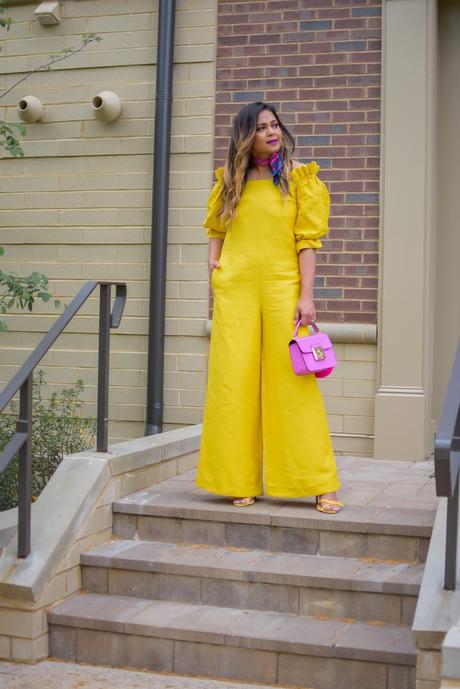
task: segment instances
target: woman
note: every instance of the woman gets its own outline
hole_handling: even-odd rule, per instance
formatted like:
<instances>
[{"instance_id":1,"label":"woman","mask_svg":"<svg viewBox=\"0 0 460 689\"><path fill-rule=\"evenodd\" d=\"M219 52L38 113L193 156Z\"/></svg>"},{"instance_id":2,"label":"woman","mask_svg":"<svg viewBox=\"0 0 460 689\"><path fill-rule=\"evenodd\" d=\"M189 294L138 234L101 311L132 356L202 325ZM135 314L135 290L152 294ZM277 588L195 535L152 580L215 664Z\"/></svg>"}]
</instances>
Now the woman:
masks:
<instances>
[{"instance_id":1,"label":"woman","mask_svg":"<svg viewBox=\"0 0 460 689\"><path fill-rule=\"evenodd\" d=\"M303 166L292 159L294 140L271 105L256 101L246 106L236 116L225 166L216 170L216 182L209 198L205 227L209 238L209 265L214 296L214 311L209 364L208 383L197 484L208 491L231 497L235 506L250 506L264 491L269 496L287 498L315 495L317 509L332 515L342 507L336 496L339 482L322 398L314 375L296 376L292 370L288 346L297 319L305 326L315 320L313 296L316 250L322 246L320 239L328 230L329 197L326 187L317 177L318 165L313 162Z\"/></svg>"}]
</instances>

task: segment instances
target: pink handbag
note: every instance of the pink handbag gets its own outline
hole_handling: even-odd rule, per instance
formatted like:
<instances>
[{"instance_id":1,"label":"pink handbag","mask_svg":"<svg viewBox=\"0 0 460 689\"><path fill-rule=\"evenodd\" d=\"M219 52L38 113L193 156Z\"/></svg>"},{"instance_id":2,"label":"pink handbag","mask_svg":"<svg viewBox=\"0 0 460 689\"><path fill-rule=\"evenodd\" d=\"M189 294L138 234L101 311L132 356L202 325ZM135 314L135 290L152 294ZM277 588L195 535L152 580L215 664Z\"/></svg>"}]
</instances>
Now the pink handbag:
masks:
<instances>
[{"instance_id":1,"label":"pink handbag","mask_svg":"<svg viewBox=\"0 0 460 689\"><path fill-rule=\"evenodd\" d=\"M290 354L293 367L295 374L299 375L314 374L319 378L325 377L331 374L337 362L331 341L326 333L320 331L315 323L311 323L315 333L304 337L298 336L298 332L300 325L300 319L296 325L295 331L293 337L289 343Z\"/></svg>"}]
</instances>

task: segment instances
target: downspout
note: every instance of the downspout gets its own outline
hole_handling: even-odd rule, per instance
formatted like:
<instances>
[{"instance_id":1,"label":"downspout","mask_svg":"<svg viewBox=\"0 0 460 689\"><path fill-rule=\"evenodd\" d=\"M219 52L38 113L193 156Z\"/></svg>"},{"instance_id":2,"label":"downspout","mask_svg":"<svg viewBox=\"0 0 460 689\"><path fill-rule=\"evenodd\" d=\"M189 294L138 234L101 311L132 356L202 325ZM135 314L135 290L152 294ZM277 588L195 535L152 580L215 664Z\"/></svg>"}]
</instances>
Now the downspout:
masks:
<instances>
[{"instance_id":1,"label":"downspout","mask_svg":"<svg viewBox=\"0 0 460 689\"><path fill-rule=\"evenodd\" d=\"M155 122L153 172L150 283L148 344L147 393L146 436L162 432L163 416L164 344L165 324L166 266L168 217L169 173L172 93L175 11L175 0L159 0L157 67L155 105Z\"/></svg>"}]
</instances>

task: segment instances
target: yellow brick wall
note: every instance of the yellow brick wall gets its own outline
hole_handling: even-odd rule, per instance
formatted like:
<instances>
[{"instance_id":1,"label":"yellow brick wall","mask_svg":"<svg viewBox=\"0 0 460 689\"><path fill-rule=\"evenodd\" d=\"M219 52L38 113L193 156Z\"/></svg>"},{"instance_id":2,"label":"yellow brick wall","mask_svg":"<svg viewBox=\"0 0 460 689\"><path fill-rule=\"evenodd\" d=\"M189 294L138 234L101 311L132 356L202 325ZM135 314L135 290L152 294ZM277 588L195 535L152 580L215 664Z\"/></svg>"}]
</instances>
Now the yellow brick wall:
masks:
<instances>
[{"instance_id":1,"label":"yellow brick wall","mask_svg":"<svg viewBox=\"0 0 460 689\"><path fill-rule=\"evenodd\" d=\"M56 293L67 304L87 279L110 279L128 282L128 300L122 326L112 334L110 434L113 440L144 435L148 293L156 45L157 3L150 0L63 0L61 25L42 28L32 16L37 2L10 6L9 13L13 20L11 31L2 33L3 56L0 89L6 89L26 71L46 61L49 54L78 45L82 33L97 32L103 40L57 66L52 73L36 73L1 102L0 118L18 122L15 110L18 99L29 94L37 96L46 107L45 121L28 126L24 159L5 158L0 163L1 244L7 249L1 264L23 275L37 269L47 274ZM165 429L201 422L208 344L205 329L208 310L206 244L202 225L204 204L211 184L215 64L216 4L214 0L178 0L176 18L167 286L165 362ZM50 387L74 383L77 377L83 378L88 412L95 414L97 347L97 299L92 299L61 336L44 362ZM7 316L9 331L0 335L0 383L7 381L60 312L41 304L31 316L20 312ZM124 102L121 118L113 124L102 124L94 119L90 105L92 97L102 90L114 90Z\"/></svg>"},{"instance_id":2,"label":"yellow brick wall","mask_svg":"<svg viewBox=\"0 0 460 689\"><path fill-rule=\"evenodd\" d=\"M374 404L376 389L377 346L373 344L335 344L334 348L338 359L338 365L331 377L319 380L319 385L323 395L335 451L339 454L373 456L374 416Z\"/></svg>"}]
</instances>

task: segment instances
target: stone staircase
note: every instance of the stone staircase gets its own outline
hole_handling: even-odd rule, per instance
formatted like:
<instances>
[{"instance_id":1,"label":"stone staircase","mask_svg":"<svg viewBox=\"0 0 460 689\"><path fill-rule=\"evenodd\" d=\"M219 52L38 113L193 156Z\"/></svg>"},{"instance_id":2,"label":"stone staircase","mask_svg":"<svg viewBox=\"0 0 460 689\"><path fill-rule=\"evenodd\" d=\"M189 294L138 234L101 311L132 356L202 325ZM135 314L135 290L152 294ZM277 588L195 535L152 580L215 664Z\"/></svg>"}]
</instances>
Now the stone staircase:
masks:
<instances>
[{"instance_id":1,"label":"stone staircase","mask_svg":"<svg viewBox=\"0 0 460 689\"><path fill-rule=\"evenodd\" d=\"M335 517L319 514L311 501L260 499L252 508L233 508L227 500L196 490L190 474L177 477L113 503L113 540L82 554L83 591L49 612L50 656L92 663L127 666L187 675L220 677L234 680L320 689L412 689L415 685L415 650L410 629L433 520L432 510L372 503L350 506Z\"/></svg>"}]
</instances>

